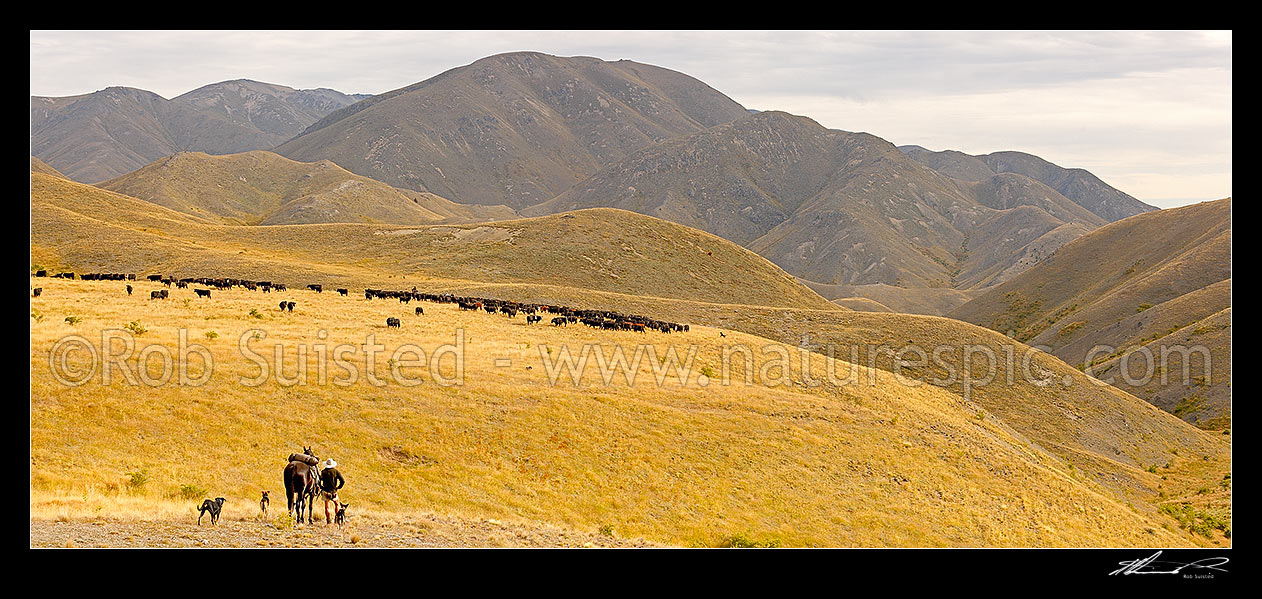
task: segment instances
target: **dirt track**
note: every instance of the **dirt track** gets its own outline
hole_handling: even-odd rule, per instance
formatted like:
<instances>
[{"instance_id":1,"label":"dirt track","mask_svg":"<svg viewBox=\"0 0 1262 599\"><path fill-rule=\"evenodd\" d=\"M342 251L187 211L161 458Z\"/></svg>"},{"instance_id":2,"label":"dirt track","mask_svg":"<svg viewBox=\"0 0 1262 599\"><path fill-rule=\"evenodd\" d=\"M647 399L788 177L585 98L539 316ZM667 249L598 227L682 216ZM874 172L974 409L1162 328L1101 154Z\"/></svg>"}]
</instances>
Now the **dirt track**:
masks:
<instances>
[{"instance_id":1,"label":"dirt track","mask_svg":"<svg viewBox=\"0 0 1262 599\"><path fill-rule=\"evenodd\" d=\"M173 548L178 547L309 547L344 548L365 547L468 548L491 547L647 547L652 545L642 540L632 541L604 535L580 533L549 527L529 527L502 523L492 520L467 520L438 516L417 516L383 521L365 517L352 520L343 528L321 524L288 528L270 522L221 520L217 527L204 522L200 527L194 522L160 521L81 520L63 521L30 519L30 547L113 547Z\"/></svg>"}]
</instances>

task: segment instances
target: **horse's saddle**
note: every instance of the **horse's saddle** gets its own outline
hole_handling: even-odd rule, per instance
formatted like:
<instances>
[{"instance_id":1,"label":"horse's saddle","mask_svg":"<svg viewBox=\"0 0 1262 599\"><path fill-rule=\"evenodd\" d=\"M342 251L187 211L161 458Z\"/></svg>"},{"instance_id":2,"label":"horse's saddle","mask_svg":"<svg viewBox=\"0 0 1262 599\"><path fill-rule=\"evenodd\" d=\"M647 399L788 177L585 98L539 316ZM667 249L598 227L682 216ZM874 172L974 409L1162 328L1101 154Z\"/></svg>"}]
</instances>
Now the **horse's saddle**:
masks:
<instances>
[{"instance_id":1,"label":"horse's saddle","mask_svg":"<svg viewBox=\"0 0 1262 599\"><path fill-rule=\"evenodd\" d=\"M300 453L294 453L289 456L289 462L297 461L304 463L310 466L314 466L318 465L320 461L317 457Z\"/></svg>"}]
</instances>

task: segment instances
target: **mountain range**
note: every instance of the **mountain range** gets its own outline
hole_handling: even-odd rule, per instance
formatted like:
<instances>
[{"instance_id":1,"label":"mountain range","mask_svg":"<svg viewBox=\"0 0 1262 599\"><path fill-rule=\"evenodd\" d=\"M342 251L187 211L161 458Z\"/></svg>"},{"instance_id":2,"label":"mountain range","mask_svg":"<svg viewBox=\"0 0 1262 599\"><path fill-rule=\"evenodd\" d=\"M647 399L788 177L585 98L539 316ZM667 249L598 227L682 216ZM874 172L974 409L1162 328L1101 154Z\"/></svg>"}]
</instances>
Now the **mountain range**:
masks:
<instances>
[{"instance_id":1,"label":"mountain range","mask_svg":"<svg viewBox=\"0 0 1262 599\"><path fill-rule=\"evenodd\" d=\"M200 151L216 155L271 148L292 137L323 116L368 96L349 95L330 89L297 90L287 87L243 79L210 84L168 100L147 90L125 87L112 87L89 94L65 97L31 97L31 153L76 181L93 183L123 175L162 157L185 151Z\"/></svg>"}]
</instances>

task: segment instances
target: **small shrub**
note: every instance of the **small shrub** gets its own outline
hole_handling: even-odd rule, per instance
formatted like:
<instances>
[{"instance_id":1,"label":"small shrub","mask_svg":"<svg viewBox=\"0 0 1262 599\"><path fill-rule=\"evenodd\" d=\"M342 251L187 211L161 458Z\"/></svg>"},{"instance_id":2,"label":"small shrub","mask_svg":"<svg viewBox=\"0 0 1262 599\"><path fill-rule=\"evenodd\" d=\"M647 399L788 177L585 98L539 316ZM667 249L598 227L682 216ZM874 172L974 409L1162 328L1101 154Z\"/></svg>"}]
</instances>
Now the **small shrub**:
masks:
<instances>
[{"instance_id":1,"label":"small shrub","mask_svg":"<svg viewBox=\"0 0 1262 599\"><path fill-rule=\"evenodd\" d=\"M1139 304L1136 310L1137 313L1140 313L1152 307L1152 306L1153 305L1144 303L1145 304Z\"/></svg>"},{"instance_id":2,"label":"small shrub","mask_svg":"<svg viewBox=\"0 0 1262 599\"><path fill-rule=\"evenodd\" d=\"M129 331L138 336L145 334L148 329L137 321L132 321L123 328Z\"/></svg>"},{"instance_id":3,"label":"small shrub","mask_svg":"<svg viewBox=\"0 0 1262 599\"><path fill-rule=\"evenodd\" d=\"M79 317L73 315L65 317L64 321L72 326L76 325L83 320Z\"/></svg>"},{"instance_id":4,"label":"small shrub","mask_svg":"<svg viewBox=\"0 0 1262 599\"><path fill-rule=\"evenodd\" d=\"M126 473L127 478L126 485L130 491L135 492L142 490L150 479L147 468L142 468L136 471Z\"/></svg>"},{"instance_id":5,"label":"small shrub","mask_svg":"<svg viewBox=\"0 0 1262 599\"><path fill-rule=\"evenodd\" d=\"M717 547L723 548L776 548L781 546L780 541L776 539L772 539L760 541L754 539L748 535L743 533L739 533L722 538Z\"/></svg>"},{"instance_id":6,"label":"small shrub","mask_svg":"<svg viewBox=\"0 0 1262 599\"><path fill-rule=\"evenodd\" d=\"M609 524L604 524L599 529L599 533L604 536L614 536L614 529L613 525Z\"/></svg>"},{"instance_id":7,"label":"small shrub","mask_svg":"<svg viewBox=\"0 0 1262 599\"><path fill-rule=\"evenodd\" d=\"M180 487L179 495L185 499L197 499L207 495L207 489L193 484L185 484Z\"/></svg>"},{"instance_id":8,"label":"small shrub","mask_svg":"<svg viewBox=\"0 0 1262 599\"><path fill-rule=\"evenodd\" d=\"M205 334L206 339L210 340L214 340L215 339L219 336L217 332L212 330L210 331L206 331Z\"/></svg>"},{"instance_id":9,"label":"small shrub","mask_svg":"<svg viewBox=\"0 0 1262 599\"><path fill-rule=\"evenodd\" d=\"M41 322L44 317L42 313L39 310L33 309L31 311L31 318L37 322Z\"/></svg>"},{"instance_id":10,"label":"small shrub","mask_svg":"<svg viewBox=\"0 0 1262 599\"><path fill-rule=\"evenodd\" d=\"M252 308L249 313L249 316L258 319L262 319L263 315L256 309Z\"/></svg>"},{"instance_id":11,"label":"small shrub","mask_svg":"<svg viewBox=\"0 0 1262 599\"><path fill-rule=\"evenodd\" d=\"M294 521L287 512L278 512L276 516L273 519L273 526L278 529L283 530L288 530L292 529L294 525Z\"/></svg>"},{"instance_id":12,"label":"small shrub","mask_svg":"<svg viewBox=\"0 0 1262 599\"><path fill-rule=\"evenodd\" d=\"M710 379L715 379L715 375L713 369L709 365L704 366L700 369L700 373Z\"/></svg>"}]
</instances>

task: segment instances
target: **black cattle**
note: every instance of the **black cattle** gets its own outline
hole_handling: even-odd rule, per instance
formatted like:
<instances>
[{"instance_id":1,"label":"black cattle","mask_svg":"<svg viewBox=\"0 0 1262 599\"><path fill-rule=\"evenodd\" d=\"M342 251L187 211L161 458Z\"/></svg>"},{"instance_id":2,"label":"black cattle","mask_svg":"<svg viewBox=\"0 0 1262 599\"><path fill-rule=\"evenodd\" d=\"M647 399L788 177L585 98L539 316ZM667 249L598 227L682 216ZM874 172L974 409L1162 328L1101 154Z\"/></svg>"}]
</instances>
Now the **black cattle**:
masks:
<instances>
[{"instance_id":1,"label":"black cattle","mask_svg":"<svg viewBox=\"0 0 1262 599\"><path fill-rule=\"evenodd\" d=\"M34 288L32 294L33 292L33 297L40 297L42 293L42 288Z\"/></svg>"},{"instance_id":2,"label":"black cattle","mask_svg":"<svg viewBox=\"0 0 1262 599\"><path fill-rule=\"evenodd\" d=\"M198 297L202 297L211 298L211 290L195 289L194 291Z\"/></svg>"},{"instance_id":3,"label":"black cattle","mask_svg":"<svg viewBox=\"0 0 1262 599\"><path fill-rule=\"evenodd\" d=\"M415 313L418 317L424 314L423 308L419 306L415 308Z\"/></svg>"},{"instance_id":4,"label":"black cattle","mask_svg":"<svg viewBox=\"0 0 1262 599\"><path fill-rule=\"evenodd\" d=\"M133 288L131 285L127 285L126 288L127 293L129 296L133 294Z\"/></svg>"},{"instance_id":5,"label":"black cattle","mask_svg":"<svg viewBox=\"0 0 1262 599\"><path fill-rule=\"evenodd\" d=\"M156 299L167 299L169 296L169 290L156 290L151 292L151 300Z\"/></svg>"},{"instance_id":6,"label":"black cattle","mask_svg":"<svg viewBox=\"0 0 1262 599\"><path fill-rule=\"evenodd\" d=\"M551 322L555 326L567 326L568 322L567 318L563 316L558 317L554 317Z\"/></svg>"},{"instance_id":7,"label":"black cattle","mask_svg":"<svg viewBox=\"0 0 1262 599\"><path fill-rule=\"evenodd\" d=\"M348 289L342 288L338 288L337 291L341 296L347 296L348 294Z\"/></svg>"},{"instance_id":8,"label":"black cattle","mask_svg":"<svg viewBox=\"0 0 1262 599\"><path fill-rule=\"evenodd\" d=\"M154 274L156 275L148 275L147 279L150 281L159 281L163 278L162 275Z\"/></svg>"},{"instance_id":9,"label":"black cattle","mask_svg":"<svg viewBox=\"0 0 1262 599\"><path fill-rule=\"evenodd\" d=\"M387 319L387 327L401 328L401 321L397 318L391 317Z\"/></svg>"},{"instance_id":10,"label":"black cattle","mask_svg":"<svg viewBox=\"0 0 1262 599\"><path fill-rule=\"evenodd\" d=\"M47 277L47 270L38 270L35 275L37 277Z\"/></svg>"},{"instance_id":11,"label":"black cattle","mask_svg":"<svg viewBox=\"0 0 1262 599\"><path fill-rule=\"evenodd\" d=\"M527 325L535 322L540 322L544 317L532 314L528 314L526 318Z\"/></svg>"},{"instance_id":12,"label":"black cattle","mask_svg":"<svg viewBox=\"0 0 1262 599\"><path fill-rule=\"evenodd\" d=\"M316 284L309 284L306 288L314 291L318 293L322 293L322 285Z\"/></svg>"}]
</instances>

